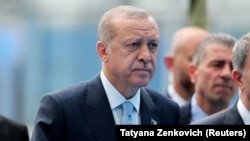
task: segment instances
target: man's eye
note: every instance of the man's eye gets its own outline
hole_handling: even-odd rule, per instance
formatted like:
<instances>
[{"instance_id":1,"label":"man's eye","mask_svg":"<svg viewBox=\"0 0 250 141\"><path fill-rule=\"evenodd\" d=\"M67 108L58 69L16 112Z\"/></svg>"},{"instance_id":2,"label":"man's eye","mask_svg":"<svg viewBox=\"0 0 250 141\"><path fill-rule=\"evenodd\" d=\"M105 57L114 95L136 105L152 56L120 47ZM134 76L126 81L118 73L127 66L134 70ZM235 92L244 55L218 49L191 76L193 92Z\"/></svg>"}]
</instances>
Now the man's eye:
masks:
<instances>
[{"instance_id":1,"label":"man's eye","mask_svg":"<svg viewBox=\"0 0 250 141\"><path fill-rule=\"evenodd\" d=\"M158 46L158 44L156 43L150 43L149 46L153 48L159 47Z\"/></svg>"},{"instance_id":2,"label":"man's eye","mask_svg":"<svg viewBox=\"0 0 250 141\"><path fill-rule=\"evenodd\" d=\"M132 43L131 46L134 47L138 47L139 45L139 43Z\"/></svg>"},{"instance_id":3,"label":"man's eye","mask_svg":"<svg viewBox=\"0 0 250 141\"><path fill-rule=\"evenodd\" d=\"M152 43L148 44L150 50L152 51L156 51L158 47L158 44L156 43Z\"/></svg>"},{"instance_id":4,"label":"man's eye","mask_svg":"<svg viewBox=\"0 0 250 141\"><path fill-rule=\"evenodd\" d=\"M136 49L137 49L140 44L138 43L132 43L128 45L128 49L131 51L135 50Z\"/></svg>"},{"instance_id":5,"label":"man's eye","mask_svg":"<svg viewBox=\"0 0 250 141\"><path fill-rule=\"evenodd\" d=\"M224 64L223 62L214 62L213 64L212 62L212 67L217 68L221 68L225 65Z\"/></svg>"}]
</instances>

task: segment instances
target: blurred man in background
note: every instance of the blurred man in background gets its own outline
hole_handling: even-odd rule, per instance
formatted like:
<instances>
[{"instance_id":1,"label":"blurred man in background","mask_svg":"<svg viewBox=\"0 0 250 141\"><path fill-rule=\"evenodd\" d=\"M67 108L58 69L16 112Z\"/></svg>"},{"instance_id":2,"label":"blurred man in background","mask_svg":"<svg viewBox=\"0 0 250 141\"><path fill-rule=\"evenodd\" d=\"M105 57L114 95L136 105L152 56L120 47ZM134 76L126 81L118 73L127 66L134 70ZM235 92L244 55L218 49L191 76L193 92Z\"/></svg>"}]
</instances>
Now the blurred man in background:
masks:
<instances>
[{"instance_id":1,"label":"blurred man in background","mask_svg":"<svg viewBox=\"0 0 250 141\"><path fill-rule=\"evenodd\" d=\"M243 35L236 43L233 52L233 57L232 61L233 67L232 76L235 83L239 88L239 97L238 101L233 104L233 105L222 111L194 122L192 124L213 125L250 125L250 72L250 33Z\"/></svg>"},{"instance_id":2,"label":"blurred man in background","mask_svg":"<svg viewBox=\"0 0 250 141\"><path fill-rule=\"evenodd\" d=\"M169 71L171 72L171 81L168 87L166 95L170 98L176 102L181 106L187 102L190 99L194 92L194 86L190 79L189 75L188 74L188 66L191 64L193 52L198 43L206 36L209 35L207 31L199 27L191 26L187 26L189 27L184 27L178 30L174 35L172 39L171 49L171 53L164 56L164 63Z\"/></svg>"},{"instance_id":3,"label":"blurred man in background","mask_svg":"<svg viewBox=\"0 0 250 141\"><path fill-rule=\"evenodd\" d=\"M191 80L194 84L195 88L194 94L188 103L187 103L181 107L181 115L180 124L188 124L202 118L220 111L228 107L231 99L236 91L236 87L234 83L231 75L232 67L232 53L233 47L236 41L236 38L228 34L224 33L218 33L214 34L211 34L201 41L198 45L194 52L192 63L189 68L189 72Z\"/></svg>"}]
</instances>

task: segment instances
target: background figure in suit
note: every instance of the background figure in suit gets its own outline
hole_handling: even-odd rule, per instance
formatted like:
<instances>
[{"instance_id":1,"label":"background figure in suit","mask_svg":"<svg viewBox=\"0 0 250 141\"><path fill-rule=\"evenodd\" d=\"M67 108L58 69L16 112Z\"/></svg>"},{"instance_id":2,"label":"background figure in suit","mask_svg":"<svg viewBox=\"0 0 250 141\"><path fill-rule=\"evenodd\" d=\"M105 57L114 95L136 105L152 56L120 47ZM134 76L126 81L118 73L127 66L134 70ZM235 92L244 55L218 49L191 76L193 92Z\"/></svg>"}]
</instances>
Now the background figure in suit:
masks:
<instances>
[{"instance_id":1,"label":"background figure in suit","mask_svg":"<svg viewBox=\"0 0 250 141\"><path fill-rule=\"evenodd\" d=\"M191 79L195 86L195 93L190 100L190 101L181 107L181 115L180 124L188 124L202 118L220 111L228 107L231 99L236 92L236 86L233 82L231 74L232 68L232 53L233 47L236 41L236 38L228 34L224 33L215 33L211 34L202 40L197 47L194 52L192 63L189 68L189 72Z\"/></svg>"},{"instance_id":2,"label":"background figure in suit","mask_svg":"<svg viewBox=\"0 0 250 141\"><path fill-rule=\"evenodd\" d=\"M122 120L122 103L128 101L134 105L132 118L135 124L155 124L174 125L179 123L179 108L176 103L168 99L161 94L151 89L146 87L150 81L155 71L158 48L160 38L158 26L153 17L146 10L136 7L123 5L111 9L104 14L100 20L98 30L98 40L96 46L97 53L102 61L102 71L90 80L76 84L60 90L46 94L41 99L36 116L34 128L31 139L33 141L78 141L82 140L95 141L115 141L115 125L123 124Z\"/></svg>"},{"instance_id":3,"label":"background figure in suit","mask_svg":"<svg viewBox=\"0 0 250 141\"><path fill-rule=\"evenodd\" d=\"M194 92L194 85L191 81L188 72L188 68L192 61L192 58L193 52L198 43L206 36L209 35L207 31L199 27L192 26L188 26L180 29L175 33L172 39L171 47L171 51L170 54L166 54L164 57L164 63L167 68L171 73L171 81L169 87L168 85L167 93L166 95L170 98L176 102L181 106L185 104L192 96Z\"/></svg>"},{"instance_id":4,"label":"background figure in suit","mask_svg":"<svg viewBox=\"0 0 250 141\"><path fill-rule=\"evenodd\" d=\"M233 67L232 76L235 83L239 88L239 98L237 102L231 106L224 110L215 114L209 116L203 119L197 121L191 124L223 125L250 125L250 87L249 89L250 83L250 33L247 34L242 36L236 43L233 52L233 56L232 61Z\"/></svg>"},{"instance_id":5,"label":"background figure in suit","mask_svg":"<svg viewBox=\"0 0 250 141\"><path fill-rule=\"evenodd\" d=\"M23 124L0 115L0 141L29 141L29 138L27 126Z\"/></svg>"}]
</instances>

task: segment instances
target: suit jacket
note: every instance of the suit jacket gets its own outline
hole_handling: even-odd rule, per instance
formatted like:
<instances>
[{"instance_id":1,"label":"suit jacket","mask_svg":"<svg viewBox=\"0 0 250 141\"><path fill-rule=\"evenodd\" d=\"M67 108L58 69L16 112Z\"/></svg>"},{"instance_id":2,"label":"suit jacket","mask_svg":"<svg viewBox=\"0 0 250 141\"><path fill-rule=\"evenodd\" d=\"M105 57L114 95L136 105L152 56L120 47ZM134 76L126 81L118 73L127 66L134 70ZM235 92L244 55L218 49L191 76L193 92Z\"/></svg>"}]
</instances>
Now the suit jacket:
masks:
<instances>
[{"instance_id":1,"label":"suit jacket","mask_svg":"<svg viewBox=\"0 0 250 141\"><path fill-rule=\"evenodd\" d=\"M29 141L29 138L27 126L21 123L14 121L3 116L0 116L0 140L3 141Z\"/></svg>"},{"instance_id":2,"label":"suit jacket","mask_svg":"<svg viewBox=\"0 0 250 141\"><path fill-rule=\"evenodd\" d=\"M114 118L103 86L99 75L90 80L85 82L82 82L55 92L44 95L40 102L40 103L35 120L35 124L31 139L33 141L104 141L116 141L116 128ZM161 94L148 88L141 88L141 102L140 106L141 118L142 125L151 124L151 119L154 119L158 124L175 125L179 123L179 108L176 103L168 99Z\"/></svg>"},{"instance_id":3,"label":"suit jacket","mask_svg":"<svg viewBox=\"0 0 250 141\"><path fill-rule=\"evenodd\" d=\"M187 103L180 107L180 124L183 125L188 125L190 123L191 119L191 98Z\"/></svg>"},{"instance_id":4,"label":"suit jacket","mask_svg":"<svg viewBox=\"0 0 250 141\"><path fill-rule=\"evenodd\" d=\"M190 124L197 125L244 125L243 119L241 117L237 108L237 102L234 102L236 103L226 109L211 115L196 121Z\"/></svg>"}]
</instances>

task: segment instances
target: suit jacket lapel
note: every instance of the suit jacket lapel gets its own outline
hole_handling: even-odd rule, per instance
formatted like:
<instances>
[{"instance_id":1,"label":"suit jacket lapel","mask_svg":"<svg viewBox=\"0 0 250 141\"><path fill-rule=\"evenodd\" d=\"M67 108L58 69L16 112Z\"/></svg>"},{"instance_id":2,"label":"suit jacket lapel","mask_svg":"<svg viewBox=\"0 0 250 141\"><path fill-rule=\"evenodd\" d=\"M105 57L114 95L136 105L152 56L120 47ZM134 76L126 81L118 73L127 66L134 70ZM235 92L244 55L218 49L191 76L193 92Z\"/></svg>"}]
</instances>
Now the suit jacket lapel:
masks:
<instances>
[{"instance_id":1,"label":"suit jacket lapel","mask_svg":"<svg viewBox=\"0 0 250 141\"><path fill-rule=\"evenodd\" d=\"M80 103L83 110L83 114L85 115L92 130L97 140L108 140L112 141L115 140L115 124L112 112L104 89L100 79L99 75L96 77L91 81L90 80L87 96L87 100L85 101L81 101Z\"/></svg>"},{"instance_id":2,"label":"suit jacket lapel","mask_svg":"<svg viewBox=\"0 0 250 141\"><path fill-rule=\"evenodd\" d=\"M155 105L151 98L149 93L144 89L146 88L142 88L141 91L141 99L140 103L141 102L140 106L141 118L141 122L143 125L147 125L160 123L160 108Z\"/></svg>"},{"instance_id":3,"label":"suit jacket lapel","mask_svg":"<svg viewBox=\"0 0 250 141\"><path fill-rule=\"evenodd\" d=\"M181 107L180 119L180 123L181 125L185 125L190 124L191 116L191 98L187 103L186 105L185 103L185 105Z\"/></svg>"},{"instance_id":4,"label":"suit jacket lapel","mask_svg":"<svg viewBox=\"0 0 250 141\"><path fill-rule=\"evenodd\" d=\"M232 105L229 109L228 107L227 112L225 112L224 118L225 116L224 124L228 124L232 125L230 124L237 125L244 125L243 119L241 117L237 108L237 102L235 102L234 105Z\"/></svg>"}]
</instances>

